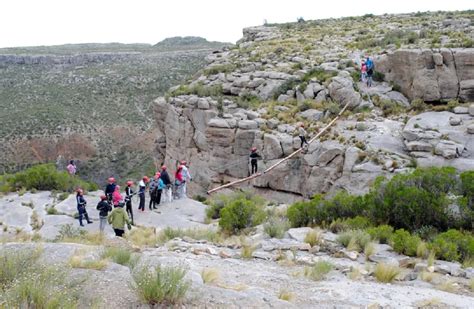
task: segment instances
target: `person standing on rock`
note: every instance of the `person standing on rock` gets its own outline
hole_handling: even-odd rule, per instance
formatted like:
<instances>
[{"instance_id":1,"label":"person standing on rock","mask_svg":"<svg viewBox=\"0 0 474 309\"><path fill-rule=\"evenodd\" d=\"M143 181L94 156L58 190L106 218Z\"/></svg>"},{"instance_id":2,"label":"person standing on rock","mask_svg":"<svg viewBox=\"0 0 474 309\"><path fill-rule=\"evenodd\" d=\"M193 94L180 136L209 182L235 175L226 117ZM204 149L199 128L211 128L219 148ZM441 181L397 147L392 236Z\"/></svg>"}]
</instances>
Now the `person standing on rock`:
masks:
<instances>
[{"instance_id":1,"label":"person standing on rock","mask_svg":"<svg viewBox=\"0 0 474 309\"><path fill-rule=\"evenodd\" d=\"M88 224L94 223L89 219L89 218L86 208L87 203L83 195L83 191L82 189L78 189L76 194L77 208L79 215L79 220L80 226L84 226L83 222L83 218L85 218L86 219Z\"/></svg>"},{"instance_id":2,"label":"person standing on rock","mask_svg":"<svg viewBox=\"0 0 474 309\"><path fill-rule=\"evenodd\" d=\"M164 194L163 202L171 202L172 200L172 196L171 181L169 175L167 171L167 168L164 164L161 169L160 179L161 179L165 187L163 190L163 196Z\"/></svg>"},{"instance_id":3,"label":"person standing on rock","mask_svg":"<svg viewBox=\"0 0 474 309\"><path fill-rule=\"evenodd\" d=\"M257 149L256 147L252 147L251 150L251 152L249 156L250 157L251 169L251 174L252 176L255 172L256 174L258 169L257 160L262 157L257 153Z\"/></svg>"},{"instance_id":4,"label":"person standing on rock","mask_svg":"<svg viewBox=\"0 0 474 309\"><path fill-rule=\"evenodd\" d=\"M75 175L77 170L76 165L75 165L73 160L70 160L70 161L66 168L69 174L69 175L73 176Z\"/></svg>"},{"instance_id":5,"label":"person standing on rock","mask_svg":"<svg viewBox=\"0 0 474 309\"><path fill-rule=\"evenodd\" d=\"M122 195L120 193L120 186L116 185L115 188L115 190L112 195L112 199L114 207L117 207L119 203L123 200Z\"/></svg>"},{"instance_id":6,"label":"person standing on rock","mask_svg":"<svg viewBox=\"0 0 474 309\"><path fill-rule=\"evenodd\" d=\"M182 198L183 194L183 177L182 172L183 166L181 165L179 165L175 174L175 183L176 198L178 199Z\"/></svg>"},{"instance_id":7,"label":"person standing on rock","mask_svg":"<svg viewBox=\"0 0 474 309\"><path fill-rule=\"evenodd\" d=\"M367 87L371 87L372 85L372 80L374 72L374 64L372 60L368 55L365 62L367 69Z\"/></svg>"},{"instance_id":8,"label":"person standing on rock","mask_svg":"<svg viewBox=\"0 0 474 309\"><path fill-rule=\"evenodd\" d=\"M109 224L111 224L114 230L116 236L121 237L123 237L123 235L125 231L125 226L127 223L128 229L131 229L131 223L129 218L127 214L123 208L123 203L118 203L118 207L114 208L110 214L109 213L108 220Z\"/></svg>"},{"instance_id":9,"label":"person standing on rock","mask_svg":"<svg viewBox=\"0 0 474 309\"><path fill-rule=\"evenodd\" d=\"M367 66L364 59L363 61L362 59L361 70L361 81L364 83L366 83L367 79Z\"/></svg>"},{"instance_id":10,"label":"person standing on rock","mask_svg":"<svg viewBox=\"0 0 474 309\"><path fill-rule=\"evenodd\" d=\"M158 186L157 177L155 176L150 180L149 187L150 202L149 203L149 210L157 209L156 206L157 184Z\"/></svg>"},{"instance_id":11,"label":"person standing on rock","mask_svg":"<svg viewBox=\"0 0 474 309\"><path fill-rule=\"evenodd\" d=\"M97 209L99 212L100 225L99 226L100 232L103 233L105 226L107 222L108 212L112 211L112 207L110 205L107 201L107 197L105 195L101 195L103 196L100 196L101 201L97 204Z\"/></svg>"},{"instance_id":12,"label":"person standing on rock","mask_svg":"<svg viewBox=\"0 0 474 309\"><path fill-rule=\"evenodd\" d=\"M155 176L155 180L157 185L156 194L156 204L158 204L159 205L161 201L161 198L163 190L165 187L163 180L161 179L161 175L158 171Z\"/></svg>"},{"instance_id":13,"label":"person standing on rock","mask_svg":"<svg viewBox=\"0 0 474 309\"><path fill-rule=\"evenodd\" d=\"M112 196L115 191L116 184L115 182L115 178L113 177L109 177L108 179L108 183L104 191L106 196L107 196L107 200L112 204L112 200L113 200Z\"/></svg>"},{"instance_id":14,"label":"person standing on rock","mask_svg":"<svg viewBox=\"0 0 474 309\"><path fill-rule=\"evenodd\" d=\"M135 193L132 188L133 182L131 181L127 181L127 186L125 190L125 195L126 195L125 199L126 207L126 211L131 220L131 224L134 225L133 211L132 206L132 198Z\"/></svg>"},{"instance_id":15,"label":"person standing on rock","mask_svg":"<svg viewBox=\"0 0 474 309\"><path fill-rule=\"evenodd\" d=\"M182 162L181 160L182 170L183 185L182 192L182 196L185 197L187 196L187 183L192 181L192 179L191 175L187 166L187 162L183 160Z\"/></svg>"},{"instance_id":16,"label":"person standing on rock","mask_svg":"<svg viewBox=\"0 0 474 309\"><path fill-rule=\"evenodd\" d=\"M305 129L304 128L304 124L301 124L298 130L299 137L301 141L301 147L299 148L303 148L304 145L308 145L308 141L307 143L306 138L307 133Z\"/></svg>"},{"instance_id":17,"label":"person standing on rock","mask_svg":"<svg viewBox=\"0 0 474 309\"><path fill-rule=\"evenodd\" d=\"M146 185L150 179L146 176L145 175L139 183L138 187L139 203L139 208L137 209L144 211L145 207L145 197Z\"/></svg>"}]
</instances>

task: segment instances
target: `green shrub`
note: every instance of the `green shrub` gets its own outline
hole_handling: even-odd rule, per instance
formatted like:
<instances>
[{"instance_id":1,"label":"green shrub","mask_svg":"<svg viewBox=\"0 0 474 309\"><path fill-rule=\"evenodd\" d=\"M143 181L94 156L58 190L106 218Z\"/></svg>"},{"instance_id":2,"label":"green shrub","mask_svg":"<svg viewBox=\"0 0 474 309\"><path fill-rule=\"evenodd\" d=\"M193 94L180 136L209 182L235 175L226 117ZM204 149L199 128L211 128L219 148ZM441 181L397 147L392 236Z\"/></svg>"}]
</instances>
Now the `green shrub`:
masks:
<instances>
[{"instance_id":1,"label":"green shrub","mask_svg":"<svg viewBox=\"0 0 474 309\"><path fill-rule=\"evenodd\" d=\"M289 228L289 223L286 219L271 217L264 225L264 230L266 234L273 238L283 238L283 237L285 233Z\"/></svg>"},{"instance_id":2,"label":"green shrub","mask_svg":"<svg viewBox=\"0 0 474 309\"><path fill-rule=\"evenodd\" d=\"M474 208L474 171L467 171L460 174L461 184L461 193L467 198L468 204L468 205L471 209Z\"/></svg>"},{"instance_id":3,"label":"green shrub","mask_svg":"<svg viewBox=\"0 0 474 309\"><path fill-rule=\"evenodd\" d=\"M141 300L151 305L162 304L174 304L179 302L184 297L190 286L190 283L184 279L186 274L186 270L180 267L163 267L159 265L154 270L149 270L147 266L133 273L133 278L135 282L133 286Z\"/></svg>"},{"instance_id":4,"label":"green shrub","mask_svg":"<svg viewBox=\"0 0 474 309\"><path fill-rule=\"evenodd\" d=\"M12 284L15 279L21 276L25 273L31 272L41 254L41 250L31 250L11 251L3 250L0 254L0 291L5 289Z\"/></svg>"},{"instance_id":5,"label":"green shrub","mask_svg":"<svg viewBox=\"0 0 474 309\"><path fill-rule=\"evenodd\" d=\"M214 75L220 73L228 73L232 72L236 69L235 65L229 64L223 64L221 65L214 65L206 68L203 73L207 76L212 75Z\"/></svg>"},{"instance_id":6,"label":"green shrub","mask_svg":"<svg viewBox=\"0 0 474 309\"><path fill-rule=\"evenodd\" d=\"M235 233L246 228L255 226L263 222L266 216L263 209L264 203L262 199L249 193L244 193L240 196L237 196L229 201L220 211L221 218L218 225L226 232Z\"/></svg>"},{"instance_id":7,"label":"green shrub","mask_svg":"<svg viewBox=\"0 0 474 309\"><path fill-rule=\"evenodd\" d=\"M314 265L310 267L306 267L304 271L305 276L313 280L318 281L324 279L327 274L332 270L333 266L330 262L324 261L319 261L314 264Z\"/></svg>"},{"instance_id":8,"label":"green shrub","mask_svg":"<svg viewBox=\"0 0 474 309\"><path fill-rule=\"evenodd\" d=\"M297 202L290 206L287 210L287 216L290 222L292 227L302 227L315 225L317 223L316 220L318 213L318 207L319 209L322 202L322 195L317 195L309 201L303 201Z\"/></svg>"},{"instance_id":9,"label":"green shrub","mask_svg":"<svg viewBox=\"0 0 474 309\"><path fill-rule=\"evenodd\" d=\"M337 75L337 73L333 72L326 72L324 69L320 68L314 68L309 71L303 76L302 81L307 83L308 82L312 79L314 78L320 82L320 83L324 83L327 80Z\"/></svg>"},{"instance_id":10,"label":"green shrub","mask_svg":"<svg viewBox=\"0 0 474 309\"><path fill-rule=\"evenodd\" d=\"M453 229L451 229L446 232L442 233L435 237L435 238L431 244L430 247L435 253L437 257L450 261L460 261L472 259L474 256L474 237L472 234L464 233Z\"/></svg>"},{"instance_id":11,"label":"green shrub","mask_svg":"<svg viewBox=\"0 0 474 309\"><path fill-rule=\"evenodd\" d=\"M394 228L388 225L380 225L380 226L369 228L365 231L371 236L372 239L377 240L381 243L384 244L388 244L388 243L392 236Z\"/></svg>"},{"instance_id":12,"label":"green shrub","mask_svg":"<svg viewBox=\"0 0 474 309\"><path fill-rule=\"evenodd\" d=\"M129 265L130 261L131 261L132 253L129 249L125 248L117 247L107 247L102 254L102 258L106 258L110 259L115 263L126 266Z\"/></svg>"},{"instance_id":13,"label":"green shrub","mask_svg":"<svg viewBox=\"0 0 474 309\"><path fill-rule=\"evenodd\" d=\"M394 232L390 241L395 252L406 255L411 256L417 256L417 249L419 244L421 240L418 236L412 235L409 232L402 229L399 229Z\"/></svg>"},{"instance_id":14,"label":"green shrub","mask_svg":"<svg viewBox=\"0 0 474 309\"><path fill-rule=\"evenodd\" d=\"M337 237L337 242L339 243L348 249L348 250L361 252L371 240L371 236L364 231L360 230L350 230L352 231L347 231L341 234Z\"/></svg>"},{"instance_id":15,"label":"green shrub","mask_svg":"<svg viewBox=\"0 0 474 309\"><path fill-rule=\"evenodd\" d=\"M378 71L374 71L373 78L374 81L379 82L383 82L385 78L385 75L382 73Z\"/></svg>"},{"instance_id":16,"label":"green shrub","mask_svg":"<svg viewBox=\"0 0 474 309\"><path fill-rule=\"evenodd\" d=\"M410 107L411 109L412 110L420 112L425 111L428 107L428 105L421 99L414 99L411 103Z\"/></svg>"},{"instance_id":17,"label":"green shrub","mask_svg":"<svg viewBox=\"0 0 474 309\"><path fill-rule=\"evenodd\" d=\"M89 191L93 191L99 189L96 184L86 182L75 176L71 176L66 172L57 170L54 164L40 164L27 169L21 172L11 175L2 178L8 186L10 191L14 191L23 188L29 190L33 189L40 190L58 190L71 192L79 188Z\"/></svg>"},{"instance_id":18,"label":"green shrub","mask_svg":"<svg viewBox=\"0 0 474 309\"><path fill-rule=\"evenodd\" d=\"M345 219L345 224L351 229L358 230L362 230L366 229L371 226L372 226L372 224L368 218L359 216L355 216L357 217Z\"/></svg>"}]
</instances>

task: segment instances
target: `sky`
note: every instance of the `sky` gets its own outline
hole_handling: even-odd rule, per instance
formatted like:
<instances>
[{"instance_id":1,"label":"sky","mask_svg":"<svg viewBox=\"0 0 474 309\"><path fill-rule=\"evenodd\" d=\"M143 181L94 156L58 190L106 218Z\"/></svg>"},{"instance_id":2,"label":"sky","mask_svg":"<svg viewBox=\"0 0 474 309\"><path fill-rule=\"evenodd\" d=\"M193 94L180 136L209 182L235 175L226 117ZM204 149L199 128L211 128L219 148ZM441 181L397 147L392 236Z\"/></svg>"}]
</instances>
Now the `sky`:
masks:
<instances>
[{"instance_id":1,"label":"sky","mask_svg":"<svg viewBox=\"0 0 474 309\"><path fill-rule=\"evenodd\" d=\"M474 0L396 0L390 1L376 0L219 0L47 0L0 0L0 47L51 45L71 43L106 43L110 42L155 44L165 38L175 36L201 36L213 41L236 42L242 35L242 29L249 26L262 25L265 19L270 23L295 21L300 16L306 20L335 17L363 15L369 13L377 14L425 11L474 9Z\"/></svg>"}]
</instances>

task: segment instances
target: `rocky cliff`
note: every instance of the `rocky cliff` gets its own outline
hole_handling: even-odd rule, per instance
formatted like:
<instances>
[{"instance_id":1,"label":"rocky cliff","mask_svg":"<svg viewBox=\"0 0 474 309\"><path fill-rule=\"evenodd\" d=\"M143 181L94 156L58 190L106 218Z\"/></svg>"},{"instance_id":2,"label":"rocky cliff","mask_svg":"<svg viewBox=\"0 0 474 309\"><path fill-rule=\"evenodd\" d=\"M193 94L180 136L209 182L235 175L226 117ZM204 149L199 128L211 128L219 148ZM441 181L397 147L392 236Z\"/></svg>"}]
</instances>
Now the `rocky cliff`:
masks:
<instances>
[{"instance_id":1,"label":"rocky cliff","mask_svg":"<svg viewBox=\"0 0 474 309\"><path fill-rule=\"evenodd\" d=\"M332 35L324 34L327 24L316 21L303 24L267 26L247 28L237 46L208 56L209 65L189 84L172 88L168 97L155 99L155 117L158 127L158 159L174 167L177 160L188 159L195 179L191 186L193 193L202 193L220 184L249 175L248 158L250 147L256 147L263 158L258 165L261 170L294 151L301 145L296 130L300 124L304 124L311 137L322 127L348 102L350 109L331 131L309 147L308 151L286 162L270 173L243 185L306 197L341 189L357 193L366 191L373 180L380 175L390 176L416 166L451 165L461 170L474 169L474 107L461 102L472 102L472 90L469 85L472 80L474 49L421 48L405 49L411 45L386 45L384 50L370 51L376 61L376 83L370 88L359 80L358 65L368 49L353 49L356 39L346 31L343 35L334 28ZM430 102L442 102L451 101L449 105L431 106L414 99ZM402 22L414 15L390 17ZM349 32L358 33L358 23L353 22ZM391 30L390 23L377 25ZM421 38L417 47L425 47Z\"/></svg>"}]
</instances>

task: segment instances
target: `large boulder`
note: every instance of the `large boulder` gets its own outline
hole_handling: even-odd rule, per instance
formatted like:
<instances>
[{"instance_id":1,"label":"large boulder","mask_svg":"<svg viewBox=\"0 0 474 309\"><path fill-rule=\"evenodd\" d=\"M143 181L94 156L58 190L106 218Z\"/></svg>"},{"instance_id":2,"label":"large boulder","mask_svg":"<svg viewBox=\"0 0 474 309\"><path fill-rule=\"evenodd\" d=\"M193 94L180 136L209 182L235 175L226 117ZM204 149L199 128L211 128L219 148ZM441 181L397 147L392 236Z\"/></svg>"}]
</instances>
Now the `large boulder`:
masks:
<instances>
[{"instance_id":1,"label":"large boulder","mask_svg":"<svg viewBox=\"0 0 474 309\"><path fill-rule=\"evenodd\" d=\"M342 107L349 103L349 108L352 109L356 108L361 102L361 96L354 88L352 79L348 77L338 76L334 77L328 87L331 98L338 103Z\"/></svg>"}]
</instances>

